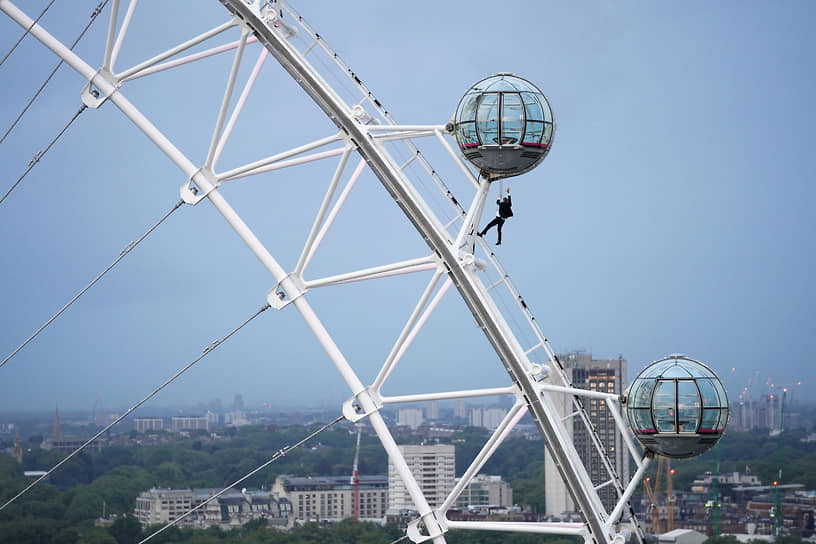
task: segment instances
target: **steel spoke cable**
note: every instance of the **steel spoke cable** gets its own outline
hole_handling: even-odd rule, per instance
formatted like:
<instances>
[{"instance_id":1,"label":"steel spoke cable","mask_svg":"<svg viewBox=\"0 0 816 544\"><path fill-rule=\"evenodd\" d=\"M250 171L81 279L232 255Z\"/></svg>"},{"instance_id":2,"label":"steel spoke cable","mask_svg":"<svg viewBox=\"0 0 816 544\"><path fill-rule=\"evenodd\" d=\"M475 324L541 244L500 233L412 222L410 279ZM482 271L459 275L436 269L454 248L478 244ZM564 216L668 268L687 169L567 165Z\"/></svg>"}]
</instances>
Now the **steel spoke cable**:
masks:
<instances>
[{"instance_id":1,"label":"steel spoke cable","mask_svg":"<svg viewBox=\"0 0 816 544\"><path fill-rule=\"evenodd\" d=\"M124 413L84 443L42 475L37 479L0 507L0 512L32 488L38 483L49 476L60 467L117 424L171 383L231 337L263 312L271 307L267 303L237 327L220 339L213 342L203 349L201 354L161 384L145 397L130 408Z\"/></svg>"},{"instance_id":2,"label":"steel spoke cable","mask_svg":"<svg viewBox=\"0 0 816 544\"><path fill-rule=\"evenodd\" d=\"M237 480L202 502L140 541L139 544L143 544L162 532L167 529L175 525L180 521L201 508L224 493L240 484L244 481L262 470L291 451L299 447L345 418L341 415L331 422L324 425L292 446L286 446L278 451L268 460Z\"/></svg>"},{"instance_id":3,"label":"steel spoke cable","mask_svg":"<svg viewBox=\"0 0 816 544\"><path fill-rule=\"evenodd\" d=\"M29 343L43 331L86 292L92 287L148 236L184 203L181 199L163 216L135 241L131 241L120 253L118 257L106 268L81 290L67 303L50 318L36 331L1 362L0 367L2 367Z\"/></svg>"},{"instance_id":4,"label":"steel spoke cable","mask_svg":"<svg viewBox=\"0 0 816 544\"><path fill-rule=\"evenodd\" d=\"M40 14L24 32L17 41L3 58L0 62L0 67L6 61L23 40L30 32L31 28L38 23L54 2L56 0L51 0L48 4Z\"/></svg>"},{"instance_id":5,"label":"steel spoke cable","mask_svg":"<svg viewBox=\"0 0 816 544\"><path fill-rule=\"evenodd\" d=\"M51 148L77 118L82 113L88 108L84 104L74 115L71 119L50 142L44 150L36 153L29 163L27 168L23 173L0 199L0 205L4 201L34 167Z\"/></svg>"},{"instance_id":6,"label":"steel spoke cable","mask_svg":"<svg viewBox=\"0 0 816 544\"><path fill-rule=\"evenodd\" d=\"M2 144L6 138L34 102L62 65L65 60L60 60L50 74L29 101L18 116L0 139L0 144ZM70 50L73 50L88 30L109 0L103 0L94 10L88 23L70 47Z\"/></svg>"}]
</instances>

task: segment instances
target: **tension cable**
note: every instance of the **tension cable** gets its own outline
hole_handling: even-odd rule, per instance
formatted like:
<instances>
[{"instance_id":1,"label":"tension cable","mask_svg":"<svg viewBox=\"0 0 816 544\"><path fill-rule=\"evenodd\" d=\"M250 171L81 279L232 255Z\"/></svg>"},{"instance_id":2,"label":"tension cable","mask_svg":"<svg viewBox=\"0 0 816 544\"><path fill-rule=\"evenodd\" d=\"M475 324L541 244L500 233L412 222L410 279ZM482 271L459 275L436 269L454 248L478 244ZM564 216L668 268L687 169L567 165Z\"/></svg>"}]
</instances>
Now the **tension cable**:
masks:
<instances>
[{"instance_id":1,"label":"tension cable","mask_svg":"<svg viewBox=\"0 0 816 544\"><path fill-rule=\"evenodd\" d=\"M0 507L0 512L32 488L38 483L49 476L56 470L70 459L80 452L93 442L151 398L202 359L227 340L264 311L270 308L268 303L237 327L220 339L208 345L197 358L193 360L175 374L160 385L149 394L96 434L41 476Z\"/></svg>"},{"instance_id":2,"label":"tension cable","mask_svg":"<svg viewBox=\"0 0 816 544\"><path fill-rule=\"evenodd\" d=\"M120 253L118 257L105 269L80 291L67 303L49 319L36 331L1 362L0 367L4 366L13 357L46 328L66 310L115 266L131 251L149 235L175 211L185 202L179 201L157 222L153 225L138 239L129 243Z\"/></svg>"},{"instance_id":3,"label":"tension cable","mask_svg":"<svg viewBox=\"0 0 816 544\"><path fill-rule=\"evenodd\" d=\"M5 62L17 47L22 41L29 33L31 29L43 16L48 10L54 2L56 0L51 0L48 4L40 14L24 32L23 34L12 47L9 51L3 58L0 62L0 67Z\"/></svg>"},{"instance_id":4,"label":"tension cable","mask_svg":"<svg viewBox=\"0 0 816 544\"><path fill-rule=\"evenodd\" d=\"M326 424L292 446L286 446L278 451L268 460L264 463L210 497L204 501L162 527L139 542L139 544L143 544L165 530L169 528L229 490L235 487L247 479L265 468L269 465L310 440L324 431L328 429L345 418L341 415L331 422Z\"/></svg>"},{"instance_id":5,"label":"tension cable","mask_svg":"<svg viewBox=\"0 0 816 544\"><path fill-rule=\"evenodd\" d=\"M61 59L44 82L29 101L15 120L0 139L1 145L11 131L30 107L64 62L65 61ZM89 22L70 47L69 49L73 50L101 12L109 0L103 0L93 11Z\"/></svg>"},{"instance_id":6,"label":"tension cable","mask_svg":"<svg viewBox=\"0 0 816 544\"><path fill-rule=\"evenodd\" d=\"M51 148L62 135L78 117L82 113L88 108L84 103L71 119L51 141L43 151L37 152L29 162L27 168L22 174L0 199L0 205L4 201L34 167Z\"/></svg>"}]
</instances>

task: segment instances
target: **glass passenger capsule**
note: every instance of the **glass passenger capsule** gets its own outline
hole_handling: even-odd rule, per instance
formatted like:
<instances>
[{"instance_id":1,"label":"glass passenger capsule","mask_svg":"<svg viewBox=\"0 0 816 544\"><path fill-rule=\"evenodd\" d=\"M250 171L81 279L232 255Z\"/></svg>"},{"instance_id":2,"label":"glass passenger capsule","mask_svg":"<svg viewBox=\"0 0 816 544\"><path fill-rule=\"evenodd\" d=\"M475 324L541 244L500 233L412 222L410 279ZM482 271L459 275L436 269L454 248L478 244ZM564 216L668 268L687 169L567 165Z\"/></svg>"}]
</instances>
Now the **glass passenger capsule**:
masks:
<instances>
[{"instance_id":1,"label":"glass passenger capsule","mask_svg":"<svg viewBox=\"0 0 816 544\"><path fill-rule=\"evenodd\" d=\"M552 111L546 98L536 86L521 77L509 74L498 74L479 81L471 87L459 102L454 119L454 136L465 157L491 180L518 175L535 167L547 156L552 143L555 127Z\"/></svg>"},{"instance_id":2,"label":"glass passenger capsule","mask_svg":"<svg viewBox=\"0 0 816 544\"><path fill-rule=\"evenodd\" d=\"M714 372L704 364L681 355L672 355L653 363L640 372L627 392L626 411L632 431L644 447L666 457L683 458L696 456L714 446L722 436L729 418L729 407L725 388Z\"/></svg>"}]
</instances>

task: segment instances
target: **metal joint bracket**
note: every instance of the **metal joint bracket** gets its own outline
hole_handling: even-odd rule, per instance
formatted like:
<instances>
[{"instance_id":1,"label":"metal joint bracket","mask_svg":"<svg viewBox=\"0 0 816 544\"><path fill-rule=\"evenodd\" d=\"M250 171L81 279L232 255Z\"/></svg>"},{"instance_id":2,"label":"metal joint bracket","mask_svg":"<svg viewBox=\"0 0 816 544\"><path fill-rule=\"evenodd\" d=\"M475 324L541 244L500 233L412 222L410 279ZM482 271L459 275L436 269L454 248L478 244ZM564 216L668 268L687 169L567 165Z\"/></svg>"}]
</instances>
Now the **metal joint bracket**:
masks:
<instances>
[{"instance_id":1,"label":"metal joint bracket","mask_svg":"<svg viewBox=\"0 0 816 544\"><path fill-rule=\"evenodd\" d=\"M372 413L379 410L383 405L380 395L376 392L368 388L366 388L355 395L343 403L342 412L345 418L350 422L355 423L367 417ZM368 395L374 407L373 410L365 411L359 399L360 395Z\"/></svg>"},{"instance_id":2,"label":"metal joint bracket","mask_svg":"<svg viewBox=\"0 0 816 544\"><path fill-rule=\"evenodd\" d=\"M367 112L362 106L358 104L353 107L351 114L354 119L359 123L363 125L380 125L379 121Z\"/></svg>"},{"instance_id":3,"label":"metal joint bracket","mask_svg":"<svg viewBox=\"0 0 816 544\"><path fill-rule=\"evenodd\" d=\"M271 307L280 310L284 308L308 292L300 276L293 273L289 273L271 289L267 293L267 301ZM286 279L290 279L294 284L297 289L297 294L289 299L286 298L286 293L280 286Z\"/></svg>"},{"instance_id":4,"label":"metal joint bracket","mask_svg":"<svg viewBox=\"0 0 816 544\"><path fill-rule=\"evenodd\" d=\"M543 365L536 363L531 363L531 367L530 376L534 381L539 382L546 379L549 375L549 368L547 365Z\"/></svg>"},{"instance_id":5,"label":"metal joint bracket","mask_svg":"<svg viewBox=\"0 0 816 544\"><path fill-rule=\"evenodd\" d=\"M119 83L115 78L112 73L107 70L100 68L89 81L81 91L81 100L88 108L98 109L113 93L117 91L119 87ZM110 94L103 95L99 87L93 84L93 80L99 76L110 84L113 90Z\"/></svg>"},{"instance_id":6,"label":"metal joint bracket","mask_svg":"<svg viewBox=\"0 0 816 544\"><path fill-rule=\"evenodd\" d=\"M269 28L280 34L287 39L299 36L297 28L289 24L283 20L283 11L277 9L274 2L265 9L262 18Z\"/></svg>"},{"instance_id":7,"label":"metal joint bracket","mask_svg":"<svg viewBox=\"0 0 816 544\"><path fill-rule=\"evenodd\" d=\"M463 265L466 268L477 271L485 271L487 268L486 262L484 260L476 258L471 252L465 251L460 251L459 258L460 261Z\"/></svg>"},{"instance_id":8,"label":"metal joint bracket","mask_svg":"<svg viewBox=\"0 0 816 544\"><path fill-rule=\"evenodd\" d=\"M183 201L188 204L195 205L205 198L209 193L217 188L221 184L216 181L214 176L210 170L206 170L200 166L180 188L180 194ZM202 191L200 187L195 183L194 178L200 174L204 175L211 183L211 188L206 191Z\"/></svg>"},{"instance_id":9,"label":"metal joint bracket","mask_svg":"<svg viewBox=\"0 0 816 544\"><path fill-rule=\"evenodd\" d=\"M430 540L433 536L421 534L419 527L420 522L424 520L420 517L409 523L406 529L406 534L413 543L421 543ZM436 512L429 513L434 517L434 520L441 529L444 528L440 522L440 519Z\"/></svg>"}]
</instances>

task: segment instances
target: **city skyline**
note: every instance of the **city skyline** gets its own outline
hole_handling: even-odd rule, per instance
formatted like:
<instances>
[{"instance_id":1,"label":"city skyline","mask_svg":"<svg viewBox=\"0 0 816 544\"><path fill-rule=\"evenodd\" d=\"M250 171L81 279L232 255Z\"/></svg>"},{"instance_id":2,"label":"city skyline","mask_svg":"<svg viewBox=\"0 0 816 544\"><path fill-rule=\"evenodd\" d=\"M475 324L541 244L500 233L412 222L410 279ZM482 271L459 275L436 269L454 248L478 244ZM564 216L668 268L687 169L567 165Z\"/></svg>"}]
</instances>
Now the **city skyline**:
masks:
<instances>
[{"instance_id":1,"label":"city skyline","mask_svg":"<svg viewBox=\"0 0 816 544\"><path fill-rule=\"evenodd\" d=\"M650 362L677 351L712 366L725 382L731 400L747 385L813 383L816 373L807 362L816 349L816 301L809 283L815 256L811 236L816 224L806 205L814 200L813 167L805 148L814 114L808 106L815 82L807 61L816 50L809 32L816 8L809 4L739 8L735 2L706 7L705 18L674 5L577 7L521 4L505 10L502 26L484 21L496 4L440 5L435 19L411 6L361 5L352 12L332 2L294 4L402 123L445 123L468 86L491 73L511 71L534 81L550 99L558 128L551 154L537 170L509 181L517 211L497 252L558 353L584 348L596 358L626 357L631 379ZM0 412L56 403L69 410L117 401L128 407L259 308L274 284L205 202L176 214L101 283L0 370ZM108 105L87 112L0 207L0 248L7 277L1 290L0 357L5 357L177 199L181 175ZM244 392L247 402L337 407L351 395L301 322L282 311L253 322L145 408ZM421 283L410 278L365 290L350 285L341 295L308 294L367 381L374 376L419 293ZM420 377L432 372L438 388L469 388L508 379L463 304L452 295L434 317L439 329L410 348L410 373L399 366L393 376L396 391L433 387ZM372 176L353 194L354 206L342 219L340 235L360 242L348 254L324 253L314 263L322 273L335 273L340 259L376 266L407 250L427 251ZM78 107L82 80L64 67L32 110L0 148L5 187ZM290 260L294 250L282 233L307 234L309 220L286 202L301 200L312 178L229 186L223 191ZM279 69L265 84L269 102L252 104L260 140L286 139L295 146L333 127ZM195 86L157 79L155 84L125 86L122 92L162 122L162 128L196 152L192 136L210 133L213 120L186 119L184 105L220 99L224 82ZM0 70L8 98L0 108L0 126L10 123L57 59L29 37ZM85 23L93 4L55 7L42 22L64 40ZM154 51L138 26L156 15L145 8L134 21L133 38L122 50L122 66ZM77 50L97 61L106 32L104 14ZM0 16L0 52L9 49L21 30ZM404 238L382 240L371 234L391 223L406 227ZM216 2L186 16L223 18L223 7ZM547 48L530 46L545 20ZM314 117L294 119L288 111L302 108ZM474 30L494 38L489 43L471 38Z\"/></svg>"}]
</instances>

